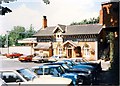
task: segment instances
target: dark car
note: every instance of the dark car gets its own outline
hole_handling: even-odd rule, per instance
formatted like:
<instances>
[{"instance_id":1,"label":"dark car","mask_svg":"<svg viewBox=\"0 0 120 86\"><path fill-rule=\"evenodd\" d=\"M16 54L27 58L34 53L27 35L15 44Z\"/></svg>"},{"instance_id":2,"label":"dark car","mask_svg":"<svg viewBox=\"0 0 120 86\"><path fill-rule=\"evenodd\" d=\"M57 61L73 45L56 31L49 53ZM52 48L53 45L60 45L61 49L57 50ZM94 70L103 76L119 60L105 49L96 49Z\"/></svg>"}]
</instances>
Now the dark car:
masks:
<instances>
[{"instance_id":1,"label":"dark car","mask_svg":"<svg viewBox=\"0 0 120 86\"><path fill-rule=\"evenodd\" d=\"M65 60L61 60L66 63L70 66L74 68L86 68L92 70L94 69L94 67L90 65L87 65L77 64L73 61L69 59ZM58 60L58 62L59 62L59 61Z\"/></svg>"},{"instance_id":2,"label":"dark car","mask_svg":"<svg viewBox=\"0 0 120 86\"><path fill-rule=\"evenodd\" d=\"M41 65L43 66L32 67L32 69L30 69L38 75L51 75L55 77L62 77L72 79L72 84L74 85L83 84L83 80L82 77L79 77L78 74L74 73L66 73L64 69L59 65Z\"/></svg>"},{"instance_id":3,"label":"dark car","mask_svg":"<svg viewBox=\"0 0 120 86\"><path fill-rule=\"evenodd\" d=\"M61 60L66 63L70 66L75 69L85 69L83 70L87 69L91 70L91 71L93 75L94 80L95 79L97 75L97 71L96 68L90 65L87 65L77 64L73 61L69 59L65 60Z\"/></svg>"},{"instance_id":4,"label":"dark car","mask_svg":"<svg viewBox=\"0 0 120 86\"><path fill-rule=\"evenodd\" d=\"M101 64L100 60L99 62L97 61L89 61L84 58L72 58L70 59L76 63L76 64L89 65L93 66L97 71L98 73L102 71Z\"/></svg>"},{"instance_id":5,"label":"dark car","mask_svg":"<svg viewBox=\"0 0 120 86\"><path fill-rule=\"evenodd\" d=\"M64 62L60 61L59 62L51 63L46 63L43 65L58 65L62 66L62 67L66 73L77 73L79 77L82 77L83 81L83 82L84 85L88 85L92 83L94 80L94 76L92 75L92 71L86 68L87 69L83 68L85 69L81 68L78 69L74 68L73 68Z\"/></svg>"}]
</instances>

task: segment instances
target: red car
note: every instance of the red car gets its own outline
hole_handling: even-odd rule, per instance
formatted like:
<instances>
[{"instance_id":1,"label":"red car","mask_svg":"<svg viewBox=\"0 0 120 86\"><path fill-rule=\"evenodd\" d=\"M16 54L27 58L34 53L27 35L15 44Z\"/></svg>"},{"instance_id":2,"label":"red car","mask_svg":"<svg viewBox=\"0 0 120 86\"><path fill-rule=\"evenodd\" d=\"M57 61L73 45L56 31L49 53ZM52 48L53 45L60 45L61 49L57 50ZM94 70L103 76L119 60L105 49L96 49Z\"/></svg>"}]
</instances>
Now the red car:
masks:
<instances>
[{"instance_id":1,"label":"red car","mask_svg":"<svg viewBox=\"0 0 120 86\"><path fill-rule=\"evenodd\" d=\"M19 57L18 60L22 62L25 61L30 61L28 62L32 61L33 55L23 55Z\"/></svg>"},{"instance_id":2,"label":"red car","mask_svg":"<svg viewBox=\"0 0 120 86\"><path fill-rule=\"evenodd\" d=\"M20 53L12 53L10 54L6 54L6 57L9 58L19 58L17 57L24 55Z\"/></svg>"}]
</instances>

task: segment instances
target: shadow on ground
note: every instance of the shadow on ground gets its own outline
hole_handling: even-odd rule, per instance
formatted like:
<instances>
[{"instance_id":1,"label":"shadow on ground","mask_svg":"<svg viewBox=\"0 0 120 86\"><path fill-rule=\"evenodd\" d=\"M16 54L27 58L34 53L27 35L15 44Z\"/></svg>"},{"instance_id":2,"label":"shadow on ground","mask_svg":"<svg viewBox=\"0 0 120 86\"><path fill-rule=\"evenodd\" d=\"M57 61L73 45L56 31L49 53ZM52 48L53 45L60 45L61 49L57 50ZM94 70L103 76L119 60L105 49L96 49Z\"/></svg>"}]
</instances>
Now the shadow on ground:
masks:
<instances>
[{"instance_id":1,"label":"shadow on ground","mask_svg":"<svg viewBox=\"0 0 120 86\"><path fill-rule=\"evenodd\" d=\"M102 71L99 75L97 81L96 80L95 85L99 85L110 86L119 86L119 73L115 71L117 70L108 70L106 71Z\"/></svg>"}]
</instances>

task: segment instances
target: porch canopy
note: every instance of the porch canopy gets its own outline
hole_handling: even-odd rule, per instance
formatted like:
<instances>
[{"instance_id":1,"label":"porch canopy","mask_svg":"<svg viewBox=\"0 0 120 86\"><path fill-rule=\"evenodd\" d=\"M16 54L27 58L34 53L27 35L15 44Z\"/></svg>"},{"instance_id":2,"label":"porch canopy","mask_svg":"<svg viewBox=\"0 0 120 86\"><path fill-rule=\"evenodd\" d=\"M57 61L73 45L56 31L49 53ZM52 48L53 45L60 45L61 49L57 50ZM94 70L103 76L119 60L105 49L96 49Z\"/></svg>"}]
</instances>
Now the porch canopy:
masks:
<instances>
[{"instance_id":1,"label":"porch canopy","mask_svg":"<svg viewBox=\"0 0 120 86\"><path fill-rule=\"evenodd\" d=\"M37 42L36 38L24 38L26 39L18 40L18 43L37 43Z\"/></svg>"},{"instance_id":2,"label":"porch canopy","mask_svg":"<svg viewBox=\"0 0 120 86\"><path fill-rule=\"evenodd\" d=\"M49 49L51 45L50 43L39 43L33 48L36 49Z\"/></svg>"}]
</instances>

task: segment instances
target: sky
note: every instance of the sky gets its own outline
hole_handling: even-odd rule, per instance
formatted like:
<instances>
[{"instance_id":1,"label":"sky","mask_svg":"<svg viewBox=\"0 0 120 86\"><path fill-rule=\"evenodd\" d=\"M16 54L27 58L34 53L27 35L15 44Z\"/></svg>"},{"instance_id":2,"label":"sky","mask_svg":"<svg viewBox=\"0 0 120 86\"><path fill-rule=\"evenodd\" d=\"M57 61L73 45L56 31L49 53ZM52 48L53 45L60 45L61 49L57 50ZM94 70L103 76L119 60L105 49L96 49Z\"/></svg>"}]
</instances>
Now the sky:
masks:
<instances>
[{"instance_id":1,"label":"sky","mask_svg":"<svg viewBox=\"0 0 120 86\"><path fill-rule=\"evenodd\" d=\"M12 11L11 13L6 13L5 16L1 16L0 14L0 35L2 35L6 34L6 31L10 31L12 30L14 26L22 26L26 28L27 29L29 28L31 24L33 24L32 25L36 31L40 29L42 26L42 22L43 16L47 16L47 25L50 26L56 26L58 24L66 25L70 25L73 22L79 22L83 20L84 19L89 19L95 17L96 19L99 15L99 10L100 12L102 2L110 1L108 0L50 0L50 4L46 5L42 0L18 0L13 2L7 3L2 3L1 5L5 7L9 7Z\"/></svg>"}]
</instances>

